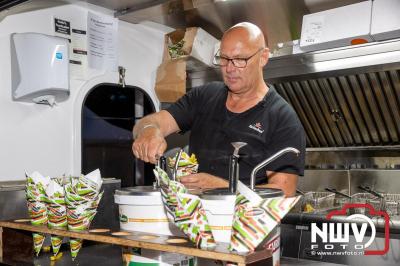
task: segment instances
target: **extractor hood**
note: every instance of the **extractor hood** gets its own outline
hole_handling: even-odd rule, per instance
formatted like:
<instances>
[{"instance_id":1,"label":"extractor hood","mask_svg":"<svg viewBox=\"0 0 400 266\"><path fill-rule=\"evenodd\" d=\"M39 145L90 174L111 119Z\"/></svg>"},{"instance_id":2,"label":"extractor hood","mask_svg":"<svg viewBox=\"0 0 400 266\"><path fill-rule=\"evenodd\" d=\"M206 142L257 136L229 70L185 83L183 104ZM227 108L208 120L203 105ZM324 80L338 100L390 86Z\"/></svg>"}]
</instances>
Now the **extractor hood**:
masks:
<instances>
[{"instance_id":1,"label":"extractor hood","mask_svg":"<svg viewBox=\"0 0 400 266\"><path fill-rule=\"evenodd\" d=\"M322 51L272 58L265 69L264 74L265 80L274 86L281 95L292 105L299 116L307 134L307 147L344 147L348 148L385 147L392 147L400 145L400 39L388 41Z\"/></svg>"}]
</instances>

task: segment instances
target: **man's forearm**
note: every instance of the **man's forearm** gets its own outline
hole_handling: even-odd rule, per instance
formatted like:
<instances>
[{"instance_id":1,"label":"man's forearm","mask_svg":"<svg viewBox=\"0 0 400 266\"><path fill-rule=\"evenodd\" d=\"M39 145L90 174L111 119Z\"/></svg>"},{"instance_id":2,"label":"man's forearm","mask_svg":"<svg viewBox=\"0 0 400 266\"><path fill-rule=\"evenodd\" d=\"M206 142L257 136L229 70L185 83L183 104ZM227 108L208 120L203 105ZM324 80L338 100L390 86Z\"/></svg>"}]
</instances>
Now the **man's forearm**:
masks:
<instances>
[{"instance_id":1,"label":"man's forearm","mask_svg":"<svg viewBox=\"0 0 400 266\"><path fill-rule=\"evenodd\" d=\"M156 115L149 115L139 120L135 125L133 129L133 138L136 139L137 137L141 132L147 128L153 127L159 129L160 129L160 123L159 125L157 118L154 116Z\"/></svg>"},{"instance_id":2,"label":"man's forearm","mask_svg":"<svg viewBox=\"0 0 400 266\"><path fill-rule=\"evenodd\" d=\"M222 178L206 173L196 173L198 174L193 174L181 177L180 177L179 181L183 184L188 188L209 189L228 187L228 181Z\"/></svg>"},{"instance_id":3,"label":"man's forearm","mask_svg":"<svg viewBox=\"0 0 400 266\"><path fill-rule=\"evenodd\" d=\"M133 129L133 135L135 139L140 134L145 130L148 128L155 128L159 129L163 137L165 137L172 133L179 131L179 128L176 122L172 116L166 111L161 111L156 113L148 115L139 120L135 125Z\"/></svg>"},{"instance_id":4,"label":"man's forearm","mask_svg":"<svg viewBox=\"0 0 400 266\"><path fill-rule=\"evenodd\" d=\"M298 176L294 174L281 173L268 171L267 175L268 177L268 184L259 185L258 187L277 188L283 190L285 196L290 197L295 196Z\"/></svg>"},{"instance_id":5,"label":"man's forearm","mask_svg":"<svg viewBox=\"0 0 400 266\"><path fill-rule=\"evenodd\" d=\"M271 183L259 185L256 187L267 188L274 188L281 189L287 198L288 197L293 197L295 194L296 190L291 189L284 187L283 188L281 184L269 184Z\"/></svg>"}]
</instances>

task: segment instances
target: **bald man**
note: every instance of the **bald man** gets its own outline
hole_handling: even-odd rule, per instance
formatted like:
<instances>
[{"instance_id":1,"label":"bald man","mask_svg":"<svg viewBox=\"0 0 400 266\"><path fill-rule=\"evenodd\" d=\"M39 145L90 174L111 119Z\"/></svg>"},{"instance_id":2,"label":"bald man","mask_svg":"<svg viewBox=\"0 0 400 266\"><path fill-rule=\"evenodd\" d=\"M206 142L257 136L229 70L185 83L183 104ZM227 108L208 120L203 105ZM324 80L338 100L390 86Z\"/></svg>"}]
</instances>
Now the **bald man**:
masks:
<instances>
[{"instance_id":1,"label":"bald man","mask_svg":"<svg viewBox=\"0 0 400 266\"><path fill-rule=\"evenodd\" d=\"M214 82L200 87L194 88L167 109L145 117L136 124L132 132L135 137L132 149L135 156L147 162L155 163L156 157L162 155L167 146L165 137L172 133L190 131L189 150L196 155L199 162L199 173L184 177L180 180L186 187L205 188L228 187L229 157L233 151L232 142L240 141L248 143L240 151L240 180L245 183L249 183L251 170L258 164L273 154L286 147L294 147L301 151L300 157L293 154L287 154L272 162L259 172L256 181L257 186L281 188L288 197L295 194L298 176L304 173L305 135L302 126L295 112L272 87L268 87L263 78L263 68L268 62L269 52L262 31L254 24L244 22L236 25L226 31L221 41L220 51L215 55L214 64L220 66L224 82Z\"/></svg>"}]
</instances>

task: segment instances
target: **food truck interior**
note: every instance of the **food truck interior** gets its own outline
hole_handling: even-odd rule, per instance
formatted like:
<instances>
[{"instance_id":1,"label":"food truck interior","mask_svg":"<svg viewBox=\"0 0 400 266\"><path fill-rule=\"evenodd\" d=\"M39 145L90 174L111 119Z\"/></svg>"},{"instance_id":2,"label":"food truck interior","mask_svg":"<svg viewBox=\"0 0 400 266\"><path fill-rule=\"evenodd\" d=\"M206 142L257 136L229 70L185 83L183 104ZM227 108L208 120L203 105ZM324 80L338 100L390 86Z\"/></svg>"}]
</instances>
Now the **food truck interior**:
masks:
<instances>
[{"instance_id":1,"label":"food truck interior","mask_svg":"<svg viewBox=\"0 0 400 266\"><path fill-rule=\"evenodd\" d=\"M281 256L305 261L349 265L400 265L400 22L398 17L389 15L391 7L400 14L400 6L397 0L377 0L373 1L347 0L151 0L126 1L105 0L69 1L22 0L18 1L0 1L0 61L4 62L0 68L0 118L1 128L0 137L2 166L0 170L0 220L18 219L27 215L25 195L25 172L38 171L50 176L77 176L99 168L103 176L105 192L93 225L119 229L118 206L114 201L115 189L140 185L152 185L154 181L153 166L137 160L132 153L132 127L141 117L166 107L171 103L158 99L155 89L157 67L163 62L164 34L179 28L199 27L219 40L226 29L239 22L248 21L257 24L266 35L271 57L264 71L264 79L294 108L306 132L307 141L305 175L299 178L297 195L304 195L297 207L282 220L280 252ZM70 77L68 99L59 102L53 107L13 100L11 96L11 70L10 37L12 33L35 32L54 36L54 18L70 21L72 28L86 28L88 11L118 19L118 65L124 68L123 74L117 70L97 69L86 66L85 75ZM337 255L330 256L318 254L311 249L311 224L328 222L326 216L329 211L340 208L346 203L368 203L390 214L390 251L382 255L369 256ZM369 33L351 45L344 45L339 42L322 42L310 48L300 44L304 31L304 16L359 4L357 11L345 21L334 21L335 14L323 19L315 15L313 25L334 25L327 38L340 39L343 32L361 30L363 18L358 17L364 7L376 5L383 2L386 9L383 17L367 9L369 28L373 25L397 24L394 30L375 34ZM186 90L221 78L218 68L204 64L196 64L186 71ZM385 247L385 223L371 217L376 229L376 236L371 248L379 250ZM188 134L168 137L169 149L187 146ZM357 244L355 237L351 234L349 245ZM378 193L382 198L370 198ZM316 32L313 37L323 39ZM319 249L325 244L318 242Z\"/></svg>"}]
</instances>

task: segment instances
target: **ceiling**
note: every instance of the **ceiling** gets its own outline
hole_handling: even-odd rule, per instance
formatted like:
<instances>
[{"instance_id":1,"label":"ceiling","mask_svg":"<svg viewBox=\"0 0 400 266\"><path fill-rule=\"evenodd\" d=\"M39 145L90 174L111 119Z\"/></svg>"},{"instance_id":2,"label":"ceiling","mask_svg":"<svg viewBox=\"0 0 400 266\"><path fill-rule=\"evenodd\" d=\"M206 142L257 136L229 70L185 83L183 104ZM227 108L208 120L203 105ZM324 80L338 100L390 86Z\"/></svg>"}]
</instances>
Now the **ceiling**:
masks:
<instances>
[{"instance_id":1,"label":"ceiling","mask_svg":"<svg viewBox=\"0 0 400 266\"><path fill-rule=\"evenodd\" d=\"M268 43L271 48L275 47L277 43L291 41L300 37L302 20L302 15L359 2L361 0L133 0L88 0L84 1L64 0L2 0L0 4L0 21L7 15L24 12L66 4L80 2L97 5L115 11L115 16L121 20L133 23L138 23L146 20L156 22L173 28L190 27L201 27L219 39L225 30L237 23L247 21L257 24L268 37Z\"/></svg>"}]
</instances>

